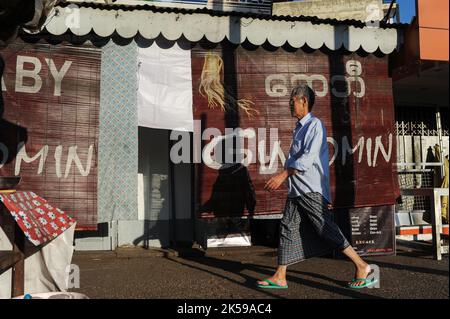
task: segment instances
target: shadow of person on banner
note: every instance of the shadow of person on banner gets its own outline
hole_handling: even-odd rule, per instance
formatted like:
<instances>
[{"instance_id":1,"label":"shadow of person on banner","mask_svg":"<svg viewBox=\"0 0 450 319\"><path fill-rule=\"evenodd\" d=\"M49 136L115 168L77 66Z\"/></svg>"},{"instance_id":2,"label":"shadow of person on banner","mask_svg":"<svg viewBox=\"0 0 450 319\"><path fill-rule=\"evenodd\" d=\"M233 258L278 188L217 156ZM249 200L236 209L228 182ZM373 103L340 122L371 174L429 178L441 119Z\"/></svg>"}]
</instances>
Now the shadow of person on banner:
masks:
<instances>
[{"instance_id":1,"label":"shadow of person on banner","mask_svg":"<svg viewBox=\"0 0 450 319\"><path fill-rule=\"evenodd\" d=\"M255 189L249 174L247 167L239 163L233 163L231 164L223 164L218 171L218 176L213 186L211 197L199 208L199 213L212 213L215 217L235 215L236 216L242 216L246 208L250 216L254 214L256 203L256 198Z\"/></svg>"},{"instance_id":2,"label":"shadow of person on banner","mask_svg":"<svg viewBox=\"0 0 450 319\"><path fill-rule=\"evenodd\" d=\"M27 129L19 125L15 124L3 119L0 119L0 170L3 166L3 165L11 163L16 157L19 150L19 144L25 145L28 139L27 134ZM14 172L10 172L10 174Z\"/></svg>"},{"instance_id":3,"label":"shadow of person on banner","mask_svg":"<svg viewBox=\"0 0 450 319\"><path fill-rule=\"evenodd\" d=\"M16 156L18 151L18 146L20 142L26 143L27 139L27 132L26 128L20 126L3 119L3 116L5 108L0 80L0 164L0 168L5 164L11 163ZM0 79L2 79L5 65L2 57L0 54Z\"/></svg>"}]
</instances>

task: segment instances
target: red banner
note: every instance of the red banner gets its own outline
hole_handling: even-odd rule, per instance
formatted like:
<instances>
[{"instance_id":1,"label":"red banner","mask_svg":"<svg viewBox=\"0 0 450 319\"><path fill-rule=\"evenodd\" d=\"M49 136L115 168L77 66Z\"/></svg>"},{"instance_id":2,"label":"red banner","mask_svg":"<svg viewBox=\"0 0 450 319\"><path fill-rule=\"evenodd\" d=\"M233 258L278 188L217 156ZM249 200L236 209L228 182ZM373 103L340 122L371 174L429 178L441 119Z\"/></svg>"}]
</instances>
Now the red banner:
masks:
<instances>
[{"instance_id":1,"label":"red banner","mask_svg":"<svg viewBox=\"0 0 450 319\"><path fill-rule=\"evenodd\" d=\"M308 83L316 92L316 101L313 112L326 125L330 155L330 182L334 207L362 207L394 204L399 191L393 168L396 158L396 150L394 130L394 111L391 80L388 75L388 57L362 56L355 54L346 55L316 51L309 53L302 51L289 52L279 49L273 52L260 48L253 50L225 48L219 48L207 51L196 47L192 52L194 117L202 122L203 140L202 144L203 154L210 154L216 145L223 144L229 135L224 128L242 128L244 137L255 136L256 148L253 144L253 162L247 165L237 161L233 164L221 165L218 161L197 165L197 204L199 215L204 217L280 213L286 199L287 191L285 187L270 193L262 189L269 178L281 170L289 149L296 120L290 117L289 105L290 91L297 83ZM210 134L209 128L218 128L222 137L217 138ZM249 140L244 138L244 144L239 146L248 156Z\"/></svg>"},{"instance_id":2,"label":"red banner","mask_svg":"<svg viewBox=\"0 0 450 319\"><path fill-rule=\"evenodd\" d=\"M18 41L1 52L7 66L2 81L5 110L1 124L0 149L0 176L22 176L22 181L17 189L32 191L39 194L51 203L65 211L78 222L78 226L96 228L97 222L97 151L100 90L100 71L101 49L89 46L73 46L65 44L51 45L42 43L28 44Z\"/></svg>"}]
</instances>

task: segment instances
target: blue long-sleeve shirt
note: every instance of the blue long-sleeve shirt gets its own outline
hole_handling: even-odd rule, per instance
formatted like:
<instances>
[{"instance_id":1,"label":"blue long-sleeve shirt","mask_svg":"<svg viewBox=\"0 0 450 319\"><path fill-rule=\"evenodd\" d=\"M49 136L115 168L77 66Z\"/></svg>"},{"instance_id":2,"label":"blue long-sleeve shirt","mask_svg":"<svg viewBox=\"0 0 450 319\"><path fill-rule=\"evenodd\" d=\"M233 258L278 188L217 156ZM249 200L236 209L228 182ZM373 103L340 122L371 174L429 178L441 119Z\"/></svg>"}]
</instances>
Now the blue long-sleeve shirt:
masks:
<instances>
[{"instance_id":1,"label":"blue long-sleeve shirt","mask_svg":"<svg viewBox=\"0 0 450 319\"><path fill-rule=\"evenodd\" d=\"M322 122L310 113L298 121L296 127L293 132L293 138L288 157L285 163L285 169L290 168L298 170L298 173L288 177L288 197L292 198L297 197L310 192L319 192L331 204L329 184L329 157L326 130Z\"/></svg>"}]
</instances>

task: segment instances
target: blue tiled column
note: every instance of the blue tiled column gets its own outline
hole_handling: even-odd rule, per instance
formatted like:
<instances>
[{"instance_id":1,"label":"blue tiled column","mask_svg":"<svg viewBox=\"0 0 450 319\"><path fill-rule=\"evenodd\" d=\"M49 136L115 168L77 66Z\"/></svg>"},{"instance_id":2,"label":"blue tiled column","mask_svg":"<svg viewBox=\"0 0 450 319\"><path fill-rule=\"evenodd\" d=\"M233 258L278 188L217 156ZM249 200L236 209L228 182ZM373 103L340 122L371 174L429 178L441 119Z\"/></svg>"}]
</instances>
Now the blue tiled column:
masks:
<instances>
[{"instance_id":1,"label":"blue tiled column","mask_svg":"<svg viewBox=\"0 0 450 319\"><path fill-rule=\"evenodd\" d=\"M101 79L100 128L99 134L98 193L98 222L106 222L114 220L137 220L138 204L137 198L138 188L137 182L138 166L138 143L137 98L136 94L137 86L137 44L133 42L125 46L120 46L110 42L102 50Z\"/></svg>"}]
</instances>

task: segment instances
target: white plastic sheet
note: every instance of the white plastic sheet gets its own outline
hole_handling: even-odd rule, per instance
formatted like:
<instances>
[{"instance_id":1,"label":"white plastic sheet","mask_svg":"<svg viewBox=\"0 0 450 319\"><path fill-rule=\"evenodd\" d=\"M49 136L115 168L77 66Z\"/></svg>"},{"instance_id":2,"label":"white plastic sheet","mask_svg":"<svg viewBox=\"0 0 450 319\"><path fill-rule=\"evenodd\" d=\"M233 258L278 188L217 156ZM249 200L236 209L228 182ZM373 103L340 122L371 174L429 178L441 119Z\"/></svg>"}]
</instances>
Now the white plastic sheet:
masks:
<instances>
[{"instance_id":1,"label":"white plastic sheet","mask_svg":"<svg viewBox=\"0 0 450 319\"><path fill-rule=\"evenodd\" d=\"M24 292L29 294L61 291L63 292L67 291L68 282L69 266L71 262L74 249L73 244L74 234L76 223L59 236L46 245L40 250L25 259ZM0 299L11 298L11 269L0 275ZM0 227L0 249L8 250L12 248L11 244L5 234Z\"/></svg>"},{"instance_id":2,"label":"white plastic sheet","mask_svg":"<svg viewBox=\"0 0 450 319\"><path fill-rule=\"evenodd\" d=\"M191 58L190 51L182 49L176 44L172 47L167 49L160 48L155 42L151 47L138 49L138 125L145 127L183 131L193 131L192 90Z\"/></svg>"}]
</instances>

